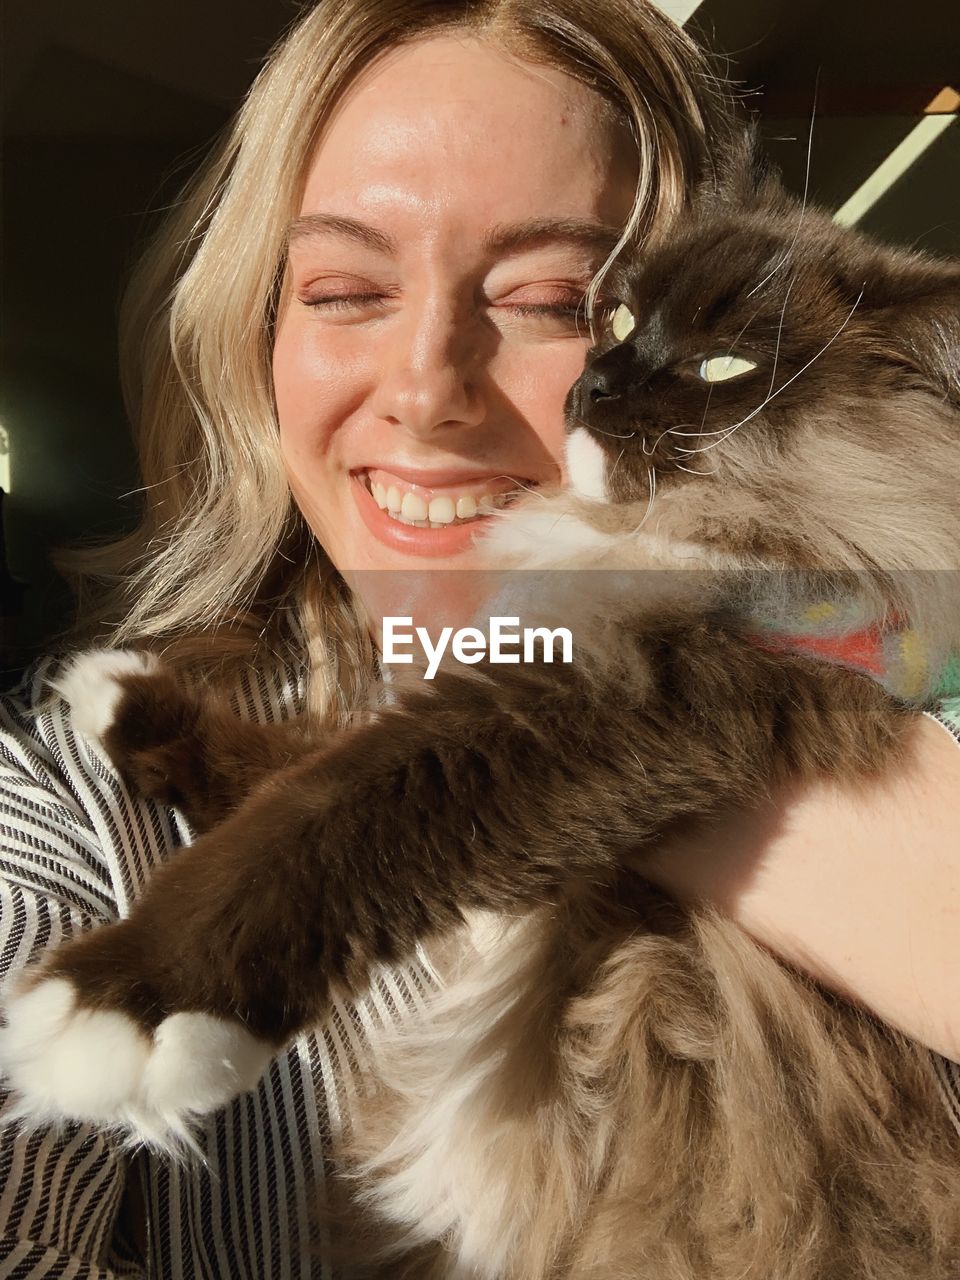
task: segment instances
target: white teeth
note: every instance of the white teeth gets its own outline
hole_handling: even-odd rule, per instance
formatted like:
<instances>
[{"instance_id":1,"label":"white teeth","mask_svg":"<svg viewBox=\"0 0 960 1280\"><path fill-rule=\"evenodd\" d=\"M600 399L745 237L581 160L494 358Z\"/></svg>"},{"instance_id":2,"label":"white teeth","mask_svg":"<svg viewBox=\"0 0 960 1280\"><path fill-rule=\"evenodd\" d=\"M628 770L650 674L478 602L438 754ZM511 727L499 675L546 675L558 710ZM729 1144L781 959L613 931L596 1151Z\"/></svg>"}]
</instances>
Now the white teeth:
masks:
<instances>
[{"instance_id":1,"label":"white teeth","mask_svg":"<svg viewBox=\"0 0 960 1280\"><path fill-rule=\"evenodd\" d=\"M453 499L446 496L439 496L432 499L429 504L428 515L430 522L445 525L452 523L456 517L456 512Z\"/></svg>"},{"instance_id":2,"label":"white teeth","mask_svg":"<svg viewBox=\"0 0 960 1280\"><path fill-rule=\"evenodd\" d=\"M402 490L398 484L386 485L368 478L367 487L378 507L400 522L412 526L437 529L446 527L457 521L469 521L480 515L486 515L503 507L509 499L510 493L484 494L477 497L471 494L456 496L443 494L430 499L429 504L423 495L409 490Z\"/></svg>"},{"instance_id":3,"label":"white teeth","mask_svg":"<svg viewBox=\"0 0 960 1280\"><path fill-rule=\"evenodd\" d=\"M425 521L428 516L428 505L424 498L418 494L408 491L403 494L400 512L405 519L412 521Z\"/></svg>"}]
</instances>

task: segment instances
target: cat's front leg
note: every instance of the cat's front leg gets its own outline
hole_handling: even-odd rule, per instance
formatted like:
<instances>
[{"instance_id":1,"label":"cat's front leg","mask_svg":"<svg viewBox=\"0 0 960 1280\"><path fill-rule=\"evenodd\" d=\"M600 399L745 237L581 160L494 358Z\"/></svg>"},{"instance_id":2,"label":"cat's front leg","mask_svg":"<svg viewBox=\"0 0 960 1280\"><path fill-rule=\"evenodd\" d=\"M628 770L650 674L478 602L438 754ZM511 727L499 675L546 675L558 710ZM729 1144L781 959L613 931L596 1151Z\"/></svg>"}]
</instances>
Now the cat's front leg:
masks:
<instances>
[{"instance_id":1,"label":"cat's front leg","mask_svg":"<svg viewBox=\"0 0 960 1280\"><path fill-rule=\"evenodd\" d=\"M157 1021L153 1010L160 1010L134 973L141 965L124 966L138 946L135 929L125 923L101 929L58 953L51 965L21 975L4 999L5 1026L0 1031L0 1073L12 1094L3 1118L30 1127L81 1121L116 1133L128 1142L175 1154L197 1149L192 1134L193 1123L257 1084L275 1051L275 1046L255 1036L239 1021L191 1009L168 1013ZM127 986L122 999L113 999L107 989L97 993L97 971Z\"/></svg>"},{"instance_id":2,"label":"cat's front leg","mask_svg":"<svg viewBox=\"0 0 960 1280\"><path fill-rule=\"evenodd\" d=\"M460 857L448 835L455 810L459 834L468 833L473 800L486 787L486 748L475 758L462 722L463 706L450 705L436 744L433 725L415 704L339 739L335 746L274 775L233 814L159 870L127 920L94 931L50 953L36 970L28 971L5 1001L6 1027L0 1034L0 1069L10 1082L20 1117L39 1122L73 1118L126 1131L138 1139L171 1147L188 1140L191 1117L215 1108L255 1082L275 1050L326 1013L332 987L356 993L366 987L371 963L395 961L410 952L417 940L461 921ZM446 794L436 752L447 757L464 786ZM489 723L489 747L506 748L509 724ZM511 897L509 866L496 874ZM449 846L450 866L445 869L441 847ZM487 847L491 833L484 829L477 837Z\"/></svg>"},{"instance_id":3,"label":"cat's front leg","mask_svg":"<svg viewBox=\"0 0 960 1280\"><path fill-rule=\"evenodd\" d=\"M255 1086L273 1054L302 1027L321 1015L326 986L316 975L315 937L303 882L297 883L291 862L282 853L305 834L285 820L282 796L279 813L268 802L250 803L159 870L127 920L93 930L49 953L39 965L19 975L4 999L5 1026L0 1033L0 1069L16 1098L6 1117L36 1123L77 1120L120 1131L136 1141L174 1150L190 1145L191 1121Z\"/></svg>"},{"instance_id":4,"label":"cat's front leg","mask_svg":"<svg viewBox=\"0 0 960 1280\"><path fill-rule=\"evenodd\" d=\"M71 706L74 728L99 745L134 792L181 810L195 831L209 830L234 810L267 775L295 761L311 748L315 740L302 720L264 724L243 721L212 692L191 687L151 654L126 650L94 650L73 657L53 684Z\"/></svg>"}]
</instances>

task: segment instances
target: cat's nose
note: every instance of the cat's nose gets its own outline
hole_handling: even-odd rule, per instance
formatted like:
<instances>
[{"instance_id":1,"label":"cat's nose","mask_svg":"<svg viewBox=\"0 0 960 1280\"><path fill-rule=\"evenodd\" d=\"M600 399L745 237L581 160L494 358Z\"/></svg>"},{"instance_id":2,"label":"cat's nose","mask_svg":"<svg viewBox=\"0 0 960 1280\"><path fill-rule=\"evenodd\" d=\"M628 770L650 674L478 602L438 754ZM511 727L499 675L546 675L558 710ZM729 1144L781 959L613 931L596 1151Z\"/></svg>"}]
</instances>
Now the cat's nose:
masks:
<instances>
[{"instance_id":1,"label":"cat's nose","mask_svg":"<svg viewBox=\"0 0 960 1280\"><path fill-rule=\"evenodd\" d=\"M633 353L628 344L621 344L589 360L583 372L572 390L572 404L578 415L585 420L593 407L603 404L611 408L625 395L635 377Z\"/></svg>"},{"instance_id":2,"label":"cat's nose","mask_svg":"<svg viewBox=\"0 0 960 1280\"><path fill-rule=\"evenodd\" d=\"M615 400L624 395L635 375L633 352L628 344L619 344L591 360L585 369L581 379L581 397L585 405L607 400Z\"/></svg>"},{"instance_id":3,"label":"cat's nose","mask_svg":"<svg viewBox=\"0 0 960 1280\"><path fill-rule=\"evenodd\" d=\"M626 384L613 371L605 370L587 370L583 375L581 385L581 394L584 401L589 404L594 404L604 400L615 400L620 398L623 393Z\"/></svg>"}]
</instances>

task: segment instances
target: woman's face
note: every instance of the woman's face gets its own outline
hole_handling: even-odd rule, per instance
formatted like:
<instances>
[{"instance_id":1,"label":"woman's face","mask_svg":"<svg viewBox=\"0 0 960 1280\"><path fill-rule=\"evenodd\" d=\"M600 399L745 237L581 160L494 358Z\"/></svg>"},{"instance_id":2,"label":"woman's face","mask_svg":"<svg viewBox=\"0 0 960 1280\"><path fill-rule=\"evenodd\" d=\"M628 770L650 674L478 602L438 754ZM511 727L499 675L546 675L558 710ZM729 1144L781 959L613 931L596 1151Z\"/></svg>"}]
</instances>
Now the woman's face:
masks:
<instances>
[{"instance_id":1,"label":"woman's face","mask_svg":"<svg viewBox=\"0 0 960 1280\"><path fill-rule=\"evenodd\" d=\"M562 481L563 400L581 369L588 342L578 304L631 209L636 169L627 135L590 90L560 72L524 63L475 38L443 36L396 49L364 74L346 94L310 162L300 215L290 228L288 272L278 320L273 369L283 455L295 501L339 570L483 567L482 545L473 546L488 503L509 492Z\"/></svg>"}]
</instances>

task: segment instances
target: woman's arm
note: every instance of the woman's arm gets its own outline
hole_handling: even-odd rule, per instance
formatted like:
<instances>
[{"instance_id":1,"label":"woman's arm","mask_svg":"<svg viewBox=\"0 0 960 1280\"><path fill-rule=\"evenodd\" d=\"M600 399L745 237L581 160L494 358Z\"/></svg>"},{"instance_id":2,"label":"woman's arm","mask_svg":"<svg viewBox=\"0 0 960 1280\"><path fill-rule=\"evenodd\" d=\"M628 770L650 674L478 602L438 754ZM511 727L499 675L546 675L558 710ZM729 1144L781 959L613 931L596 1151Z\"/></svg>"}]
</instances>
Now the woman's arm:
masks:
<instances>
[{"instance_id":1,"label":"woman's arm","mask_svg":"<svg viewBox=\"0 0 960 1280\"><path fill-rule=\"evenodd\" d=\"M652 880L680 898L708 900L739 923L764 946L946 1057L960 1062L960 748L944 725L929 717L918 717L909 760L879 780L854 786L822 783L785 795L755 813L738 812L705 836L702 829L679 844L673 841L645 866Z\"/></svg>"}]
</instances>

